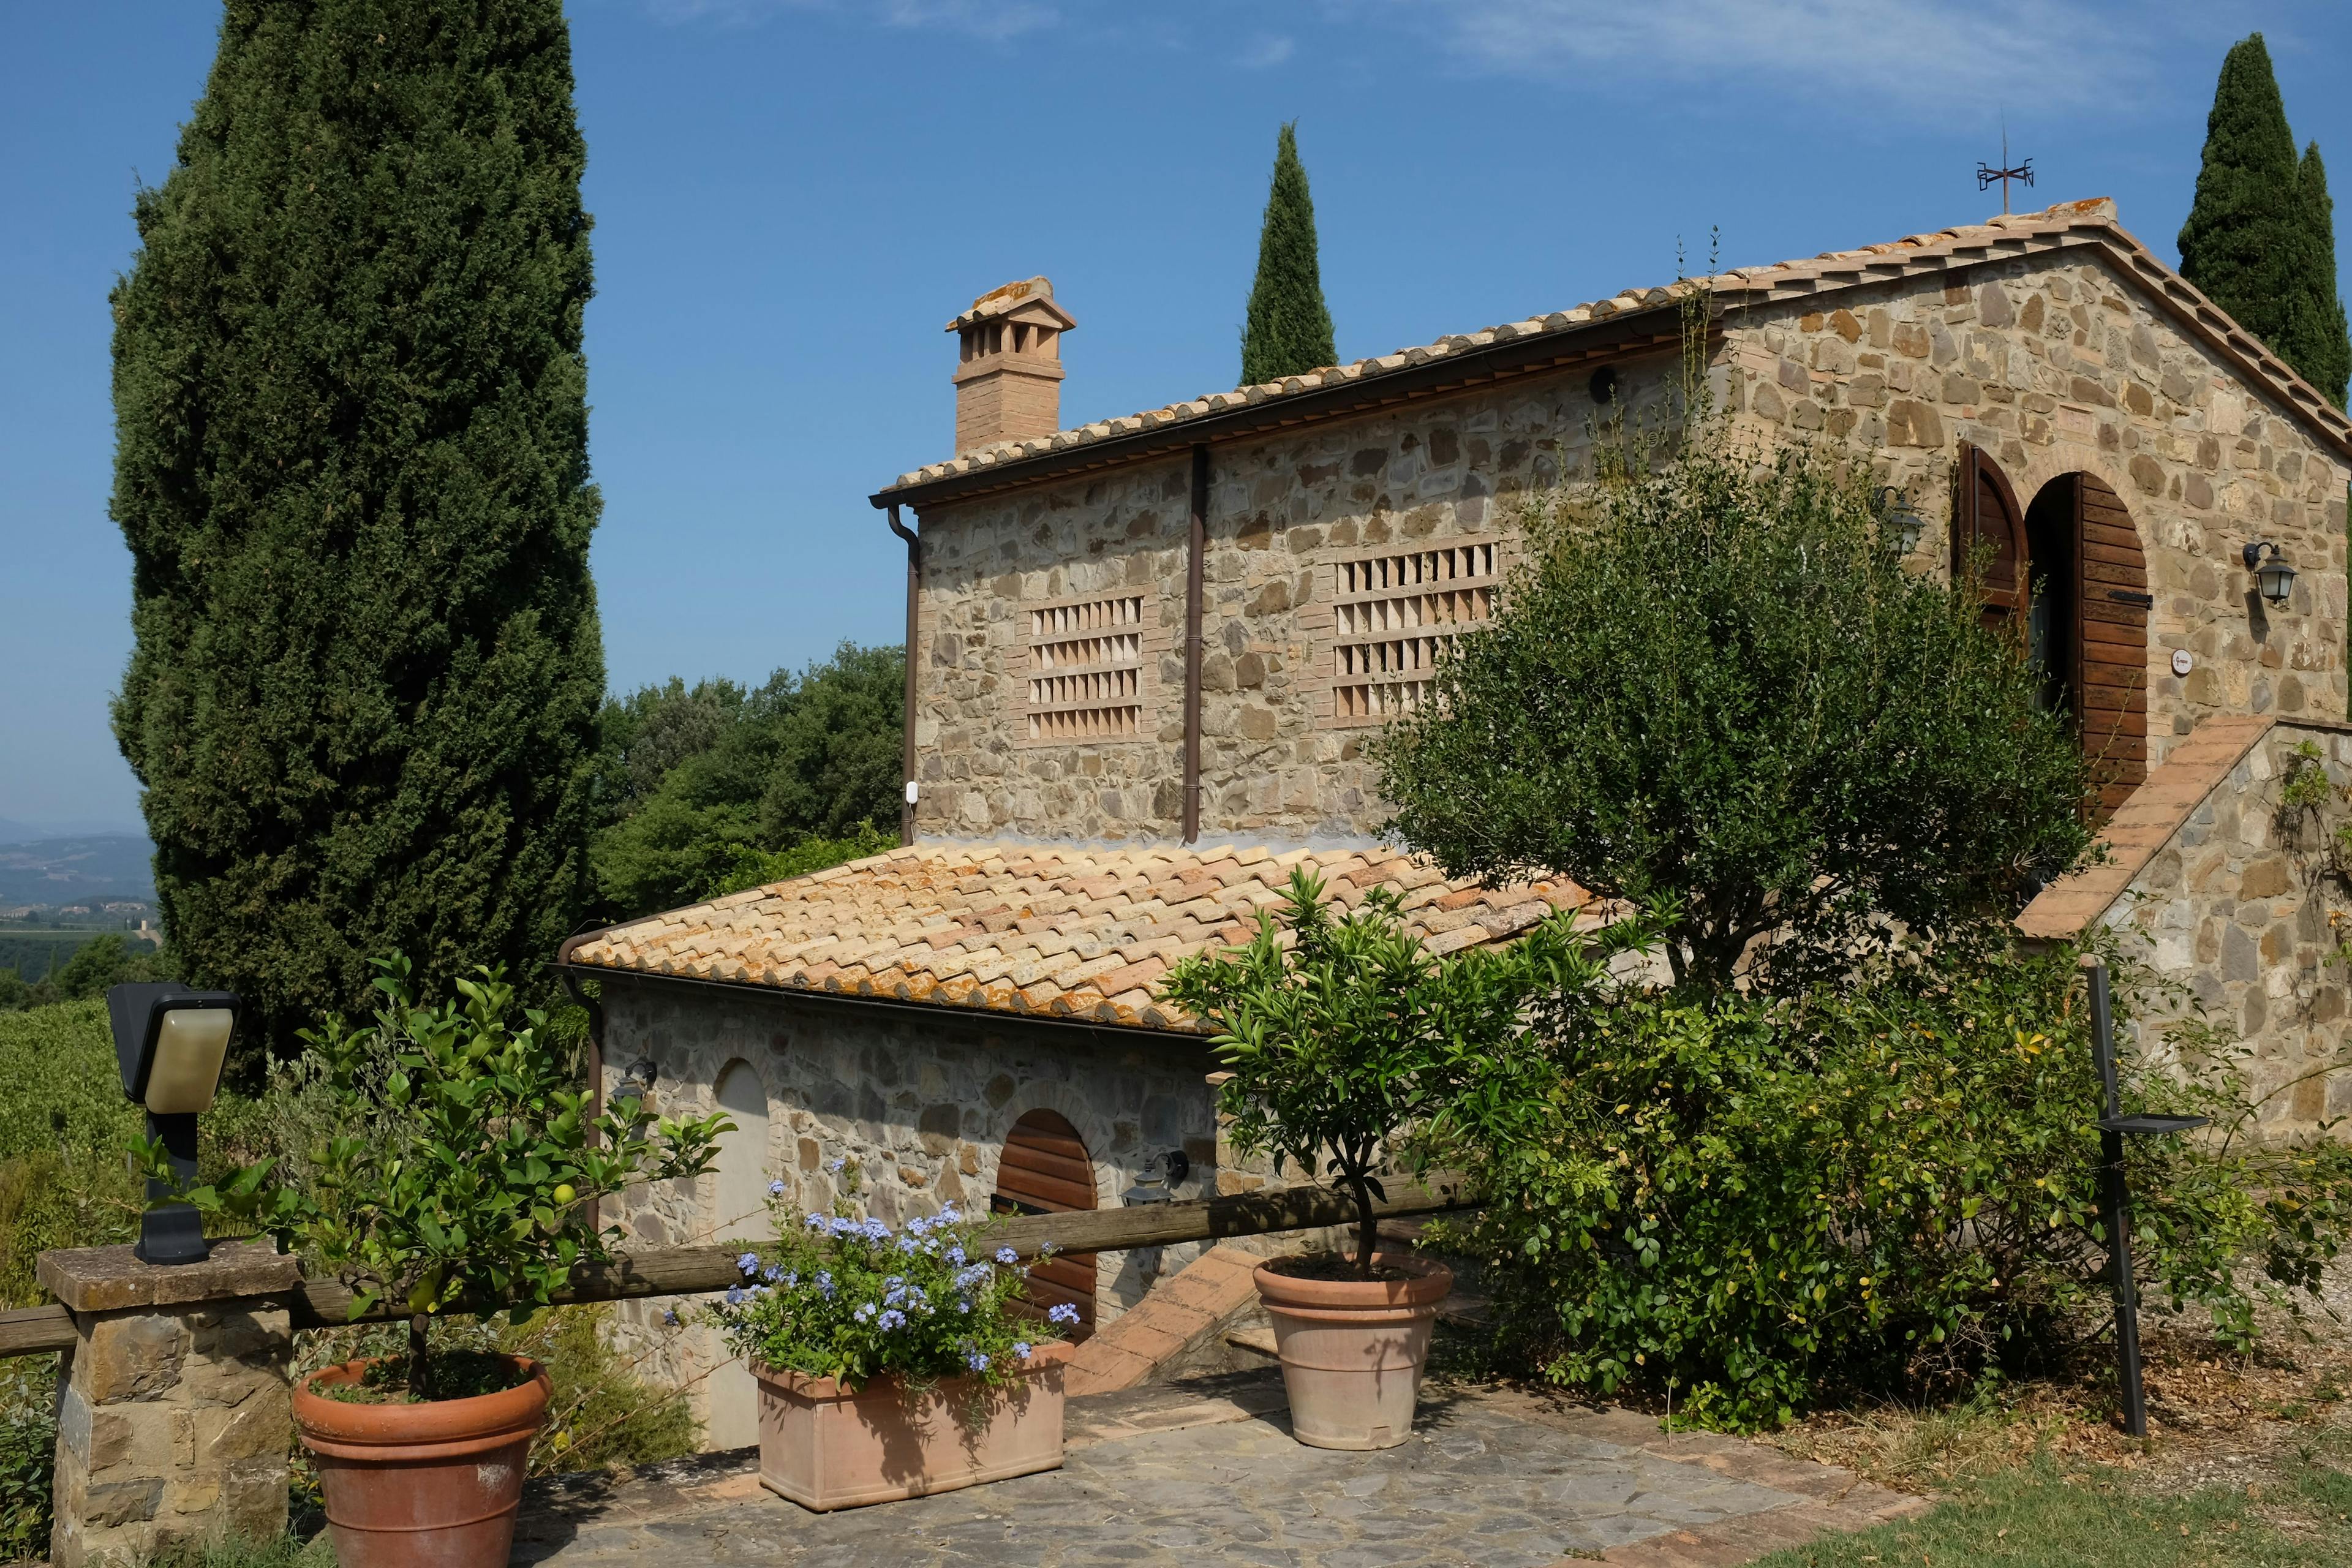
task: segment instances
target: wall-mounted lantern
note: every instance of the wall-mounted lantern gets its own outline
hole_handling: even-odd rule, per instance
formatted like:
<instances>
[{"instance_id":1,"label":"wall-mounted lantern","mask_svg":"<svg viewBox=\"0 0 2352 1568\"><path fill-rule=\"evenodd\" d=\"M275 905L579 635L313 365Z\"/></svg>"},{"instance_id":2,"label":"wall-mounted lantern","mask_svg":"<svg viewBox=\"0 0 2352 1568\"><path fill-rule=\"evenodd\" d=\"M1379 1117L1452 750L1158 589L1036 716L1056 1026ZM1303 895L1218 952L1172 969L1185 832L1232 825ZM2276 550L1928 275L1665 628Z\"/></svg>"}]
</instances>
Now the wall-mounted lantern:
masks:
<instances>
[{"instance_id":1,"label":"wall-mounted lantern","mask_svg":"<svg viewBox=\"0 0 2352 1568\"><path fill-rule=\"evenodd\" d=\"M1137 1184L1121 1194L1121 1204L1129 1206L1165 1203L1171 1200L1173 1188L1186 1180L1190 1171L1190 1158L1181 1149L1147 1158L1139 1170Z\"/></svg>"},{"instance_id":2,"label":"wall-mounted lantern","mask_svg":"<svg viewBox=\"0 0 2352 1568\"><path fill-rule=\"evenodd\" d=\"M2284 560L2274 542L2262 541L2245 544L2241 554L2247 568L2255 574L2259 589L2263 599L2273 605L2283 605L2288 601L2296 574L2294 568Z\"/></svg>"},{"instance_id":3,"label":"wall-mounted lantern","mask_svg":"<svg viewBox=\"0 0 2352 1568\"><path fill-rule=\"evenodd\" d=\"M1925 521L1899 489L1890 486L1881 488L1878 496L1885 533L1882 536L1894 546L1897 559L1906 559L1915 552L1925 531Z\"/></svg>"},{"instance_id":4,"label":"wall-mounted lantern","mask_svg":"<svg viewBox=\"0 0 2352 1568\"><path fill-rule=\"evenodd\" d=\"M171 1168L184 1187L193 1184L196 1173L197 1115L212 1104L242 1004L236 994L221 992L194 992L173 983L133 983L110 987L107 1001L124 1092L145 1109L148 1137L161 1142ZM201 1262L209 1255L197 1210L184 1203L154 1203L173 1190L163 1181L151 1177L135 1255L142 1262L162 1265Z\"/></svg>"}]
</instances>

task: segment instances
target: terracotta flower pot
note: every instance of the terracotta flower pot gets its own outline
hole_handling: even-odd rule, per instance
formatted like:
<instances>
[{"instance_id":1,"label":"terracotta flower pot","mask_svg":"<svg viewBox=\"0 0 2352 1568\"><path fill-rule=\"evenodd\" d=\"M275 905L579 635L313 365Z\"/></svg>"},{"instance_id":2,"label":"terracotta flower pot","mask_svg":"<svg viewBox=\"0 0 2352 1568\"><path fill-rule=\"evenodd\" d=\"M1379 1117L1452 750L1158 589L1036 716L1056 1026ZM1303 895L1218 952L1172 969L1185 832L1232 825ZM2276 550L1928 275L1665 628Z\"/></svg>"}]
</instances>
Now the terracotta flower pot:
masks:
<instances>
[{"instance_id":1,"label":"terracotta flower pot","mask_svg":"<svg viewBox=\"0 0 2352 1568\"><path fill-rule=\"evenodd\" d=\"M322 1369L298 1383L292 1399L300 1441L316 1458L333 1548L341 1568L501 1568L508 1562L530 1441L543 1422L552 1388L544 1367L523 1357L513 1359L530 1376L517 1387L486 1395L422 1404L363 1404L341 1402L313 1392L313 1386L354 1383L370 1363L361 1359Z\"/></svg>"},{"instance_id":2,"label":"terracotta flower pot","mask_svg":"<svg viewBox=\"0 0 2352 1568\"><path fill-rule=\"evenodd\" d=\"M1403 1270L1407 1277L1391 1281L1295 1278L1261 1264L1254 1273L1258 1292L1272 1321L1297 1441L1318 1447L1360 1451L1395 1447L1410 1436L1437 1307L1452 1289L1453 1275L1443 1264L1411 1254L1374 1254L1375 1264Z\"/></svg>"},{"instance_id":3,"label":"terracotta flower pot","mask_svg":"<svg viewBox=\"0 0 2352 1568\"><path fill-rule=\"evenodd\" d=\"M767 1489L812 1510L831 1510L927 1495L1061 1467L1064 1448L1064 1363L1075 1347L1058 1342L1035 1346L1016 1383L991 1390L971 1378L949 1379L912 1391L894 1376L875 1377L856 1392L845 1391L835 1380L752 1365L760 1391L760 1480Z\"/></svg>"}]
</instances>

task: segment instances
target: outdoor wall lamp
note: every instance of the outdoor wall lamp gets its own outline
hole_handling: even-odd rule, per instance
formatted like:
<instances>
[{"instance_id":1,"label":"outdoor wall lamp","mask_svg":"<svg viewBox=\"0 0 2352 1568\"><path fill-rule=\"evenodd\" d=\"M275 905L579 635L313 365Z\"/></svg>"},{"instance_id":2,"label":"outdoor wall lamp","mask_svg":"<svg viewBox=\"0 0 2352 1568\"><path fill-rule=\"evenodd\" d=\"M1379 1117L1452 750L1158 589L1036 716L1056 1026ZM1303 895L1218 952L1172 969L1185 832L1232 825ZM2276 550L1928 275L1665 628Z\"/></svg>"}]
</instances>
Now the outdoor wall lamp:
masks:
<instances>
[{"instance_id":1,"label":"outdoor wall lamp","mask_svg":"<svg viewBox=\"0 0 2352 1568\"><path fill-rule=\"evenodd\" d=\"M197 1115L213 1103L242 1003L233 993L191 991L173 983L139 983L113 985L106 995L123 1088L129 1099L145 1108L148 1136L163 1144L170 1167L183 1186L194 1184L196 1170ZM201 1262L209 1255L197 1210L184 1203L154 1204L172 1190L163 1181L150 1177L135 1257L144 1263L163 1265Z\"/></svg>"},{"instance_id":2,"label":"outdoor wall lamp","mask_svg":"<svg viewBox=\"0 0 2352 1568\"><path fill-rule=\"evenodd\" d=\"M1915 551L1925 531L1925 521L1899 489L1890 486L1881 488L1878 493L1880 507L1898 559L1906 558Z\"/></svg>"},{"instance_id":3,"label":"outdoor wall lamp","mask_svg":"<svg viewBox=\"0 0 2352 1568\"><path fill-rule=\"evenodd\" d=\"M2255 574L2259 589L2264 600L2274 605L2284 605L2288 599L2297 573L2282 556L2275 543L2266 541L2245 543L2241 553L2247 568Z\"/></svg>"},{"instance_id":4,"label":"outdoor wall lamp","mask_svg":"<svg viewBox=\"0 0 2352 1568\"><path fill-rule=\"evenodd\" d=\"M1165 1154L1147 1157L1139 1171L1137 1184L1121 1194L1121 1204L1130 1206L1171 1202L1173 1187L1186 1180L1190 1170L1189 1156L1180 1149Z\"/></svg>"}]
</instances>

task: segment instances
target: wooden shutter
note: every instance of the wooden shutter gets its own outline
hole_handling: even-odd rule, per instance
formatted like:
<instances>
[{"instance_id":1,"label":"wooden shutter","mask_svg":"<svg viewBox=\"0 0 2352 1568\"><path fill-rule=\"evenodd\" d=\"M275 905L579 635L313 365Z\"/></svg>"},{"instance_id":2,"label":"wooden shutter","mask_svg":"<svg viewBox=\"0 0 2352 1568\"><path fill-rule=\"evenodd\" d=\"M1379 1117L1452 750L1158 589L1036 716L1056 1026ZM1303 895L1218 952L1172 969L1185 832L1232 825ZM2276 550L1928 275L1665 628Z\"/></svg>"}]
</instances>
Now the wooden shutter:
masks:
<instances>
[{"instance_id":1,"label":"wooden shutter","mask_svg":"<svg viewBox=\"0 0 2352 1568\"><path fill-rule=\"evenodd\" d=\"M2076 474L2075 510L2077 647L2073 688L2082 745L2098 783L2098 816L2104 820L2146 779L2148 621L2152 606L2145 560L2137 530L2117 494L2096 476Z\"/></svg>"},{"instance_id":2,"label":"wooden shutter","mask_svg":"<svg viewBox=\"0 0 2352 1568\"><path fill-rule=\"evenodd\" d=\"M1980 569L1986 626L2000 629L2021 629L2030 578L2023 514L2008 479L1984 450L1964 441L1958 448L1951 538L1951 565L1955 584Z\"/></svg>"},{"instance_id":3,"label":"wooden shutter","mask_svg":"<svg viewBox=\"0 0 2352 1568\"><path fill-rule=\"evenodd\" d=\"M1092 1163L1081 1136L1068 1121L1054 1111L1040 1109L1023 1115L1009 1132L1000 1160L997 1187L992 1205L994 1212L1035 1214L1091 1210L1097 1206ZM1054 1305L1066 1303L1078 1309L1079 1321L1067 1336L1078 1342L1090 1337L1096 1324L1096 1253L1064 1253L1033 1265L1025 1291L1034 1315L1040 1317Z\"/></svg>"}]
</instances>

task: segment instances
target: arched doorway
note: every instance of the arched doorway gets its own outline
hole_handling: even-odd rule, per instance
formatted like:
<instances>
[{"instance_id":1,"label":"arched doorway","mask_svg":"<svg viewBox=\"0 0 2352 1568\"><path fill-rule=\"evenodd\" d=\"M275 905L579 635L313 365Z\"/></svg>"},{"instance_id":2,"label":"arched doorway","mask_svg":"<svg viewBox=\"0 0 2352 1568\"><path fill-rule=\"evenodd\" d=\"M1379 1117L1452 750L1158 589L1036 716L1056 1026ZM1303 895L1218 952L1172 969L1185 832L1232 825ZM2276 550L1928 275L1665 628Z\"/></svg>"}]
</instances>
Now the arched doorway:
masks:
<instances>
[{"instance_id":1,"label":"arched doorway","mask_svg":"<svg viewBox=\"0 0 2352 1568\"><path fill-rule=\"evenodd\" d=\"M1001 1158L992 1211L1006 1214L1059 1213L1094 1209L1097 1196L1091 1161L1080 1134L1064 1116L1046 1109L1023 1114L1008 1133ZM1026 1292L1031 1310L1040 1315L1057 1303L1076 1307L1080 1319L1069 1337L1079 1342L1092 1335L1096 1321L1096 1253L1066 1253L1032 1266Z\"/></svg>"},{"instance_id":2,"label":"arched doorway","mask_svg":"<svg viewBox=\"0 0 2352 1568\"><path fill-rule=\"evenodd\" d=\"M717 1108L736 1124L734 1131L721 1135L718 1150L710 1238L766 1238L772 1231L766 1210L769 1141L769 1106L765 1088L752 1066L738 1058L722 1069L716 1087ZM708 1380L708 1437L711 1448L744 1447L759 1442L757 1384L739 1358L716 1368Z\"/></svg>"},{"instance_id":3,"label":"arched doorway","mask_svg":"<svg viewBox=\"0 0 2352 1568\"><path fill-rule=\"evenodd\" d=\"M2094 772L2096 817L2110 816L2147 776L2148 621L2153 604L2137 531L2117 493L2095 474L2079 471L2051 479L2022 510L2006 476L1984 450L1963 443L1958 457L1952 532L1954 579L1979 574L1987 626L2015 630L2041 676L2044 706L2065 712Z\"/></svg>"}]
</instances>

